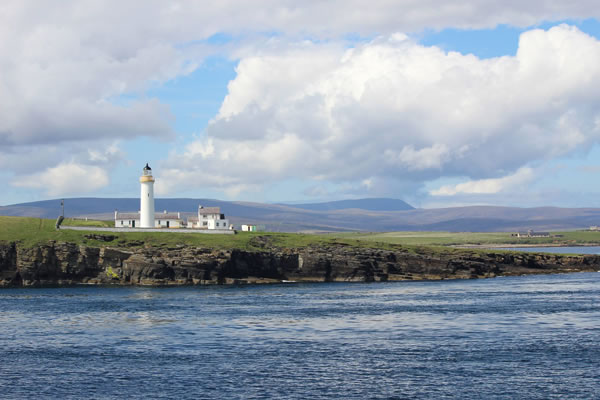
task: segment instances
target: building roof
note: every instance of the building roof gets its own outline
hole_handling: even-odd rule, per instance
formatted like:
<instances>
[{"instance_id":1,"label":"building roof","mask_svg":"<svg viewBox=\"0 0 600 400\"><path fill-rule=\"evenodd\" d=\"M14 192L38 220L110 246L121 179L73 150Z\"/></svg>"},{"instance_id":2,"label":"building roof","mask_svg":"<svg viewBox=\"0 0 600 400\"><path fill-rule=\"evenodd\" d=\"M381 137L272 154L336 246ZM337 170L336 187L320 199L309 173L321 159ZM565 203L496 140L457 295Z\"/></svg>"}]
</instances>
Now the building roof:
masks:
<instances>
[{"instance_id":1,"label":"building roof","mask_svg":"<svg viewBox=\"0 0 600 400\"><path fill-rule=\"evenodd\" d=\"M187 218L187 221L190 222L195 223L193 222L198 222L198 220L199 220L197 216L191 216Z\"/></svg>"},{"instance_id":2,"label":"building roof","mask_svg":"<svg viewBox=\"0 0 600 400\"><path fill-rule=\"evenodd\" d=\"M220 209L220 207L202 207L200 206L198 210L198 213L201 214L221 214Z\"/></svg>"},{"instance_id":3,"label":"building roof","mask_svg":"<svg viewBox=\"0 0 600 400\"><path fill-rule=\"evenodd\" d=\"M115 219L138 219L141 217L140 216L139 212L122 212L124 213L117 212Z\"/></svg>"},{"instance_id":4,"label":"building roof","mask_svg":"<svg viewBox=\"0 0 600 400\"><path fill-rule=\"evenodd\" d=\"M181 219L180 214L176 213L166 213L162 212L160 213L155 213L154 218L158 220L177 220ZM132 219L130 220L140 219L140 212L125 212L121 213L117 212L115 219Z\"/></svg>"},{"instance_id":5,"label":"building roof","mask_svg":"<svg viewBox=\"0 0 600 400\"><path fill-rule=\"evenodd\" d=\"M155 219L163 220L167 219L172 220L176 220L181 219L179 214L177 213L155 213Z\"/></svg>"}]
</instances>

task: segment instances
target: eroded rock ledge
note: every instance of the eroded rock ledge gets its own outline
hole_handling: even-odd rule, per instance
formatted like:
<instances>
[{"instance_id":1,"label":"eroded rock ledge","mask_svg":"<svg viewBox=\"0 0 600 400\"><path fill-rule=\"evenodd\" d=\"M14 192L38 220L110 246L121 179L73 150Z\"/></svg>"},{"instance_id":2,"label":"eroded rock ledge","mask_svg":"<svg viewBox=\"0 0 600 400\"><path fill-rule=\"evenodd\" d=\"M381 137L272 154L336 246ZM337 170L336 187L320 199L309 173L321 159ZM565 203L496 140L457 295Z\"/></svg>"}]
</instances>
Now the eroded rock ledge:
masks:
<instances>
[{"instance_id":1,"label":"eroded rock ledge","mask_svg":"<svg viewBox=\"0 0 600 400\"><path fill-rule=\"evenodd\" d=\"M261 250L253 251L232 250L226 251L189 247L160 248L150 247L132 249L108 247L92 247L67 243L50 242L33 248L23 248L16 243L0 244L0 286L35 286L87 284L153 285L188 285L262 283L287 281L310 282L355 281L394 281L401 280L481 278L510 275L595 271L600 269L600 255L568 256L542 254L522 254L449 249L409 248L397 247L390 251L337 244L296 249L284 249L266 245Z\"/></svg>"}]
</instances>

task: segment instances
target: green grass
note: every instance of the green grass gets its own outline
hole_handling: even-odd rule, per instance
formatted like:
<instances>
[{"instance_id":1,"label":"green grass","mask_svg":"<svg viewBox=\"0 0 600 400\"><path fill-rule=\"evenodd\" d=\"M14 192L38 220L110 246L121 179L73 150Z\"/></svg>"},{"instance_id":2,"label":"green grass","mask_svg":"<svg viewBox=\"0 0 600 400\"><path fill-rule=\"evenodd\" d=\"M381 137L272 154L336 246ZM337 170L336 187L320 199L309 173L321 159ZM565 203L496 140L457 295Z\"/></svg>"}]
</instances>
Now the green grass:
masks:
<instances>
[{"instance_id":1,"label":"green grass","mask_svg":"<svg viewBox=\"0 0 600 400\"><path fill-rule=\"evenodd\" d=\"M534 245L546 245L550 244L563 245L600 244L600 232L590 231L570 231L566 232L553 232L552 235L562 235L562 237L536 238L519 238L511 236L511 233L481 233L431 232L399 232L377 233L351 233L331 234L341 239L353 239L363 241L371 241L382 242L391 244L412 245L442 246L461 245L517 245L521 244Z\"/></svg>"},{"instance_id":2,"label":"green grass","mask_svg":"<svg viewBox=\"0 0 600 400\"><path fill-rule=\"evenodd\" d=\"M101 221L95 220L81 219L65 218L61 225L66 226L78 226L101 227L114 227L114 221Z\"/></svg>"},{"instance_id":3,"label":"green grass","mask_svg":"<svg viewBox=\"0 0 600 400\"><path fill-rule=\"evenodd\" d=\"M116 236L116 240L105 242L86 238L85 235L93 232L93 227L112 226L112 221L91 221L66 219L63 224L73 226L89 226L91 231L55 230L55 220L35 218L0 216L0 241L6 242L17 241L21 246L30 247L51 240L96 246L110 246L119 247L148 245L158 247L174 247L185 245L225 250L230 249L240 249L249 250L260 249L267 240L266 246L275 246L283 248L300 248L312 245L346 244L351 246L390 249L402 244L408 251L420 251L420 247L426 247L431 251L454 251L440 246L458 245L539 244L560 244L564 245L583 244L600 244L600 232L582 231L562 232L563 238L516 238L507 233L461 233L439 232L400 232L378 233L342 233L317 235L292 233L250 232L239 232L235 235L203 234L183 234L163 232L99 232L103 234Z\"/></svg>"},{"instance_id":4,"label":"green grass","mask_svg":"<svg viewBox=\"0 0 600 400\"><path fill-rule=\"evenodd\" d=\"M70 242L78 244L113 246L131 246L148 245L160 247L173 247L185 245L218 249L255 249L260 248L261 241L257 240L259 236L268 237L270 244L282 247L303 247L313 244L336 243L338 239L331 237L305 234L252 232L239 232L235 235L205 234L183 234L164 232L95 232L101 234L117 236L115 240L108 242L99 241L87 238L84 236L94 232L93 228L99 226L112 226L109 221L65 220L65 225L74 226L89 226L91 231L55 230L55 220L35 218L0 216L0 242L18 242L25 247L30 247L53 240L60 242ZM357 241L351 239L344 242L352 243Z\"/></svg>"}]
</instances>

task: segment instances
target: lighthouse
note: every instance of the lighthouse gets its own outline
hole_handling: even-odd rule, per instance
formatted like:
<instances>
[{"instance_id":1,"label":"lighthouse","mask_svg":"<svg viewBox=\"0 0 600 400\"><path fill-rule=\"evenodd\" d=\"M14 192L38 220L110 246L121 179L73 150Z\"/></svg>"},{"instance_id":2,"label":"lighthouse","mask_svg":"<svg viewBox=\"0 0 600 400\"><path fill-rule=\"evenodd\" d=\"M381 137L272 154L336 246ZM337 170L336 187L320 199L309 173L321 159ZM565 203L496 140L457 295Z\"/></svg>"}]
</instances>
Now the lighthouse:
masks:
<instances>
[{"instance_id":1,"label":"lighthouse","mask_svg":"<svg viewBox=\"0 0 600 400\"><path fill-rule=\"evenodd\" d=\"M154 180L151 169L147 163L143 169L143 173L140 179L141 188L140 209L140 228L155 228L155 218L154 195L153 190Z\"/></svg>"}]
</instances>

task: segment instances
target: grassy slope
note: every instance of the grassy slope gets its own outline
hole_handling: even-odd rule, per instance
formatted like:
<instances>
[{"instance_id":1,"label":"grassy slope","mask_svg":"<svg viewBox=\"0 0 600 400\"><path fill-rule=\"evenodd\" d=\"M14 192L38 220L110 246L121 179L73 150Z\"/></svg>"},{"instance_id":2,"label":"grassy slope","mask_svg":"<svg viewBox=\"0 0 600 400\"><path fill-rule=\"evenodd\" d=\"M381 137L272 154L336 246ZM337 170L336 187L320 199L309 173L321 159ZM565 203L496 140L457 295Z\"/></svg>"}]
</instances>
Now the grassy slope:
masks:
<instances>
[{"instance_id":1,"label":"grassy slope","mask_svg":"<svg viewBox=\"0 0 600 400\"><path fill-rule=\"evenodd\" d=\"M114 227L114 221L106 221L88 220L80 219L66 218L62 223L63 226L78 226L101 227Z\"/></svg>"},{"instance_id":2,"label":"grassy slope","mask_svg":"<svg viewBox=\"0 0 600 400\"><path fill-rule=\"evenodd\" d=\"M600 232L581 231L563 232L564 238L540 238L522 239L511 237L509 233L469 233L423 232L357 233L350 233L319 235L287 233L243 232L233 235L179 234L135 232L107 233L118 237L112 242L102 242L84 238L88 232L62 230L58 231L54 228L55 220L21 217L8 217L0 216L0 241L19 241L21 245L29 247L52 240L81 244L96 245L124 246L131 242L145 244L170 247L180 245L188 245L220 249L254 249L261 245L254 239L258 236L268 236L273 245L290 248L296 248L314 244L343 243L355 246L382 248L390 248L395 245L412 246L437 246L479 244L600 244ZM94 226L111 226L111 221L87 221L67 219L63 224L70 225L90 226L91 233Z\"/></svg>"},{"instance_id":3,"label":"grassy slope","mask_svg":"<svg viewBox=\"0 0 600 400\"><path fill-rule=\"evenodd\" d=\"M155 246L166 246L189 245L219 249L251 249L260 244L251 240L259 236L270 236L273 244L283 247L301 247L312 244L343 242L350 244L357 244L357 240L350 238L341 240L331 237L303 234L261 233L240 232L236 235L200 234L180 234L137 232L99 232L102 234L118 236L114 241L104 242L86 238L85 235L93 232L93 226L110 226L110 222L102 221L65 220L64 225L90 226L90 231L55 230L55 220L37 218L0 216L0 242L18 241L23 246L30 247L51 240L81 244L118 246L133 242L138 242ZM366 242L366 246L372 246L374 242Z\"/></svg>"}]
</instances>

